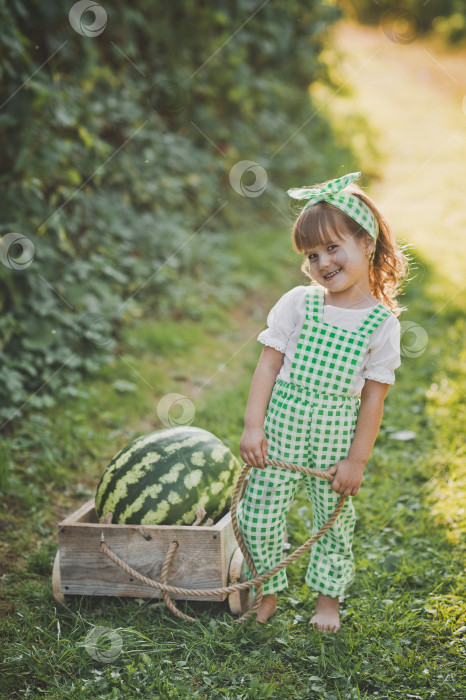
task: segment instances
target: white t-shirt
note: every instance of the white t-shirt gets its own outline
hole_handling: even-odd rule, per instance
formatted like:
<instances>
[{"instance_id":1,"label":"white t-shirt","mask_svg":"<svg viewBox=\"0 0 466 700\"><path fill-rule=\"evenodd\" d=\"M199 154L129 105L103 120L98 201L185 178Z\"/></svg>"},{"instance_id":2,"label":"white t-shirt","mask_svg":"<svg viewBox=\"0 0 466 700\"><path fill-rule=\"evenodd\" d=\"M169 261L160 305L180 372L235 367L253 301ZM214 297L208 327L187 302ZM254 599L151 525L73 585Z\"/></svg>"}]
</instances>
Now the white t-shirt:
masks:
<instances>
[{"instance_id":1,"label":"white t-shirt","mask_svg":"<svg viewBox=\"0 0 466 700\"><path fill-rule=\"evenodd\" d=\"M300 285L285 293L272 308L267 317L268 328L261 332L257 338L259 342L272 347L285 354L284 362L276 378L289 381L291 367L306 315L306 302L305 297L310 285ZM367 379L389 384L393 384L395 380L394 370L401 365L400 350L400 323L395 315L391 314L371 333L368 347L359 372L352 395L359 395ZM347 309L325 304L323 322L352 331L356 330L373 306L361 309Z\"/></svg>"}]
</instances>

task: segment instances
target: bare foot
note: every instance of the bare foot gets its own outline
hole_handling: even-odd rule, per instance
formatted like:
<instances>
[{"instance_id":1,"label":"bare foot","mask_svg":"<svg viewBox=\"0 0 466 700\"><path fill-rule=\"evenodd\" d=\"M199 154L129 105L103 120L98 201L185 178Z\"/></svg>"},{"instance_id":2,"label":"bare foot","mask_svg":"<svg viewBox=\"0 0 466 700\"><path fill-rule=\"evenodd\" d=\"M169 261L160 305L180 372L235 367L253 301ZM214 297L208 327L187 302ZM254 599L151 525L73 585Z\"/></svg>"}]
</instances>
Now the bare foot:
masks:
<instances>
[{"instance_id":1,"label":"bare foot","mask_svg":"<svg viewBox=\"0 0 466 700\"><path fill-rule=\"evenodd\" d=\"M261 603L258 608L256 612L256 620L259 622L264 623L277 612L277 593L274 594L267 594L263 596Z\"/></svg>"},{"instance_id":2,"label":"bare foot","mask_svg":"<svg viewBox=\"0 0 466 700\"><path fill-rule=\"evenodd\" d=\"M316 602L315 613L308 624L315 624L317 630L321 632L338 632L340 628L339 605L339 598L334 598L320 594L319 594Z\"/></svg>"}]
</instances>

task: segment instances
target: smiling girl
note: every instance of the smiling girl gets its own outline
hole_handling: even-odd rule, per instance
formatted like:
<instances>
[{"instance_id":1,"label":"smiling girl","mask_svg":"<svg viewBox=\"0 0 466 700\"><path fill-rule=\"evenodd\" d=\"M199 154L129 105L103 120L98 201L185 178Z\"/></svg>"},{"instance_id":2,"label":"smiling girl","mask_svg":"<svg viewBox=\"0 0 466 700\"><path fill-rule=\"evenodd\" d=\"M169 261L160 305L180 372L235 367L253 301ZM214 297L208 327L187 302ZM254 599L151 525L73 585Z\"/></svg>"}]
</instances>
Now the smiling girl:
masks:
<instances>
[{"instance_id":1,"label":"smiling girl","mask_svg":"<svg viewBox=\"0 0 466 700\"><path fill-rule=\"evenodd\" d=\"M253 466L238 516L240 528L259 575L280 563L287 515L300 484L304 481L313 510L313 534L327 522L341 495L347 496L343 510L327 533L313 545L305 579L308 586L318 592L315 613L310 621L319 631L337 632L340 627L339 601L354 577L353 539L355 515L352 499L358 492L380 426L384 400L395 379L394 370L400 366L400 308L395 300L409 261L397 245L388 224L373 201L353 182L361 173L350 173L317 187L287 190L291 198L308 200L292 227L292 248L306 256L301 267L312 283L295 287L281 297L267 316L268 328L257 336L264 347L254 374L247 404L240 450L243 461ZM264 622L276 612L277 592L288 587L285 569L263 583L263 599L257 611L257 621ZM265 457L325 471L335 476L331 482L264 464Z\"/></svg>"}]
</instances>

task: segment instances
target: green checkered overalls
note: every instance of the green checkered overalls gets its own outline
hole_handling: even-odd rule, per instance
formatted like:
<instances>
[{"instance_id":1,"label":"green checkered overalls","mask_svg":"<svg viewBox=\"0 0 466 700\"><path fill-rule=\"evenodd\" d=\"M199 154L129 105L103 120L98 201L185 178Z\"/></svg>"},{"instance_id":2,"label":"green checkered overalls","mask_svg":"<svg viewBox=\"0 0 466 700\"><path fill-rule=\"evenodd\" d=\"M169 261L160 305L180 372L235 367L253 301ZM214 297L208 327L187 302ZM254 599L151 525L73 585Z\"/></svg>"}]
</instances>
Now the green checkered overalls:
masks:
<instances>
[{"instance_id":1,"label":"green checkered overalls","mask_svg":"<svg viewBox=\"0 0 466 700\"><path fill-rule=\"evenodd\" d=\"M267 438L268 457L322 470L330 467L347 456L356 428L360 402L359 396L351 394L372 333L391 313L381 303L371 309L356 331L349 331L323 322L324 304L324 287L312 284L306 292L306 316L292 365L289 382L277 378L271 394L263 427ZM310 475L304 475L268 465L264 470L252 467L243 500L238 509L239 527L259 574L266 572L281 560L286 518L299 485L304 480L313 509L313 535L327 522L339 499L339 494L332 490L330 482ZM325 595L339 598L354 577L354 569L352 549L355 515L352 499L348 496L342 511L333 525L312 547L308 569L305 578L307 585ZM286 570L263 583L263 593L268 594L287 588Z\"/></svg>"}]
</instances>

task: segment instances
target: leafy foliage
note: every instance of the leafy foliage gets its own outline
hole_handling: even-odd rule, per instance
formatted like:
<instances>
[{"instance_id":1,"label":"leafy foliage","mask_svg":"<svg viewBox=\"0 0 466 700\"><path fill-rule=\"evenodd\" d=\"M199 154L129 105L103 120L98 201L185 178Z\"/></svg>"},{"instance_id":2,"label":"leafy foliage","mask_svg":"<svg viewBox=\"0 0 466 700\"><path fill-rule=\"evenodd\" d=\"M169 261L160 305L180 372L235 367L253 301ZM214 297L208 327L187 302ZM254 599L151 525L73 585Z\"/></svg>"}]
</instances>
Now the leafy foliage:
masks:
<instances>
[{"instance_id":1,"label":"leafy foliage","mask_svg":"<svg viewBox=\"0 0 466 700\"><path fill-rule=\"evenodd\" d=\"M466 10L463 0L414 0L404 0L400 2L393 0L379 0L375 2L371 0L348 0L345 4L350 13L360 22L370 24L391 23L394 32L401 31L401 37L405 31L407 37L414 37L418 31L425 32L433 29L437 33L449 44L454 44L466 38ZM395 25L400 22L398 30ZM412 27L403 26L404 24Z\"/></svg>"},{"instance_id":2,"label":"leafy foliage","mask_svg":"<svg viewBox=\"0 0 466 700\"><path fill-rule=\"evenodd\" d=\"M226 282L237 261L225 254L232 230L278 217L273 204L288 206L284 192L291 184L328 179L348 156L348 150L338 144L324 117L314 113L307 88L312 81L332 83L320 55L338 10L319 0L259 3L250 1L165 3L140 0L130 6L120 0L104 6L108 21L101 34L86 37L73 29L62 3L55 0L46 3L0 0L2 64L0 74L3 95L0 126L4 147L0 171L3 219L0 228L0 364L4 380L0 387L0 418L7 422L22 413L24 404L36 410L51 405L62 396L73 395L79 375L96 371L109 361L124 323L150 310L162 316L202 318L202 305L193 302L193 289L206 301L212 296L228 299L233 292ZM268 183L261 197L243 197L229 185L231 167L245 159L265 167ZM83 30L93 24L94 16L89 10L81 17ZM12 243L10 234L27 238Z\"/></svg>"}]
</instances>

